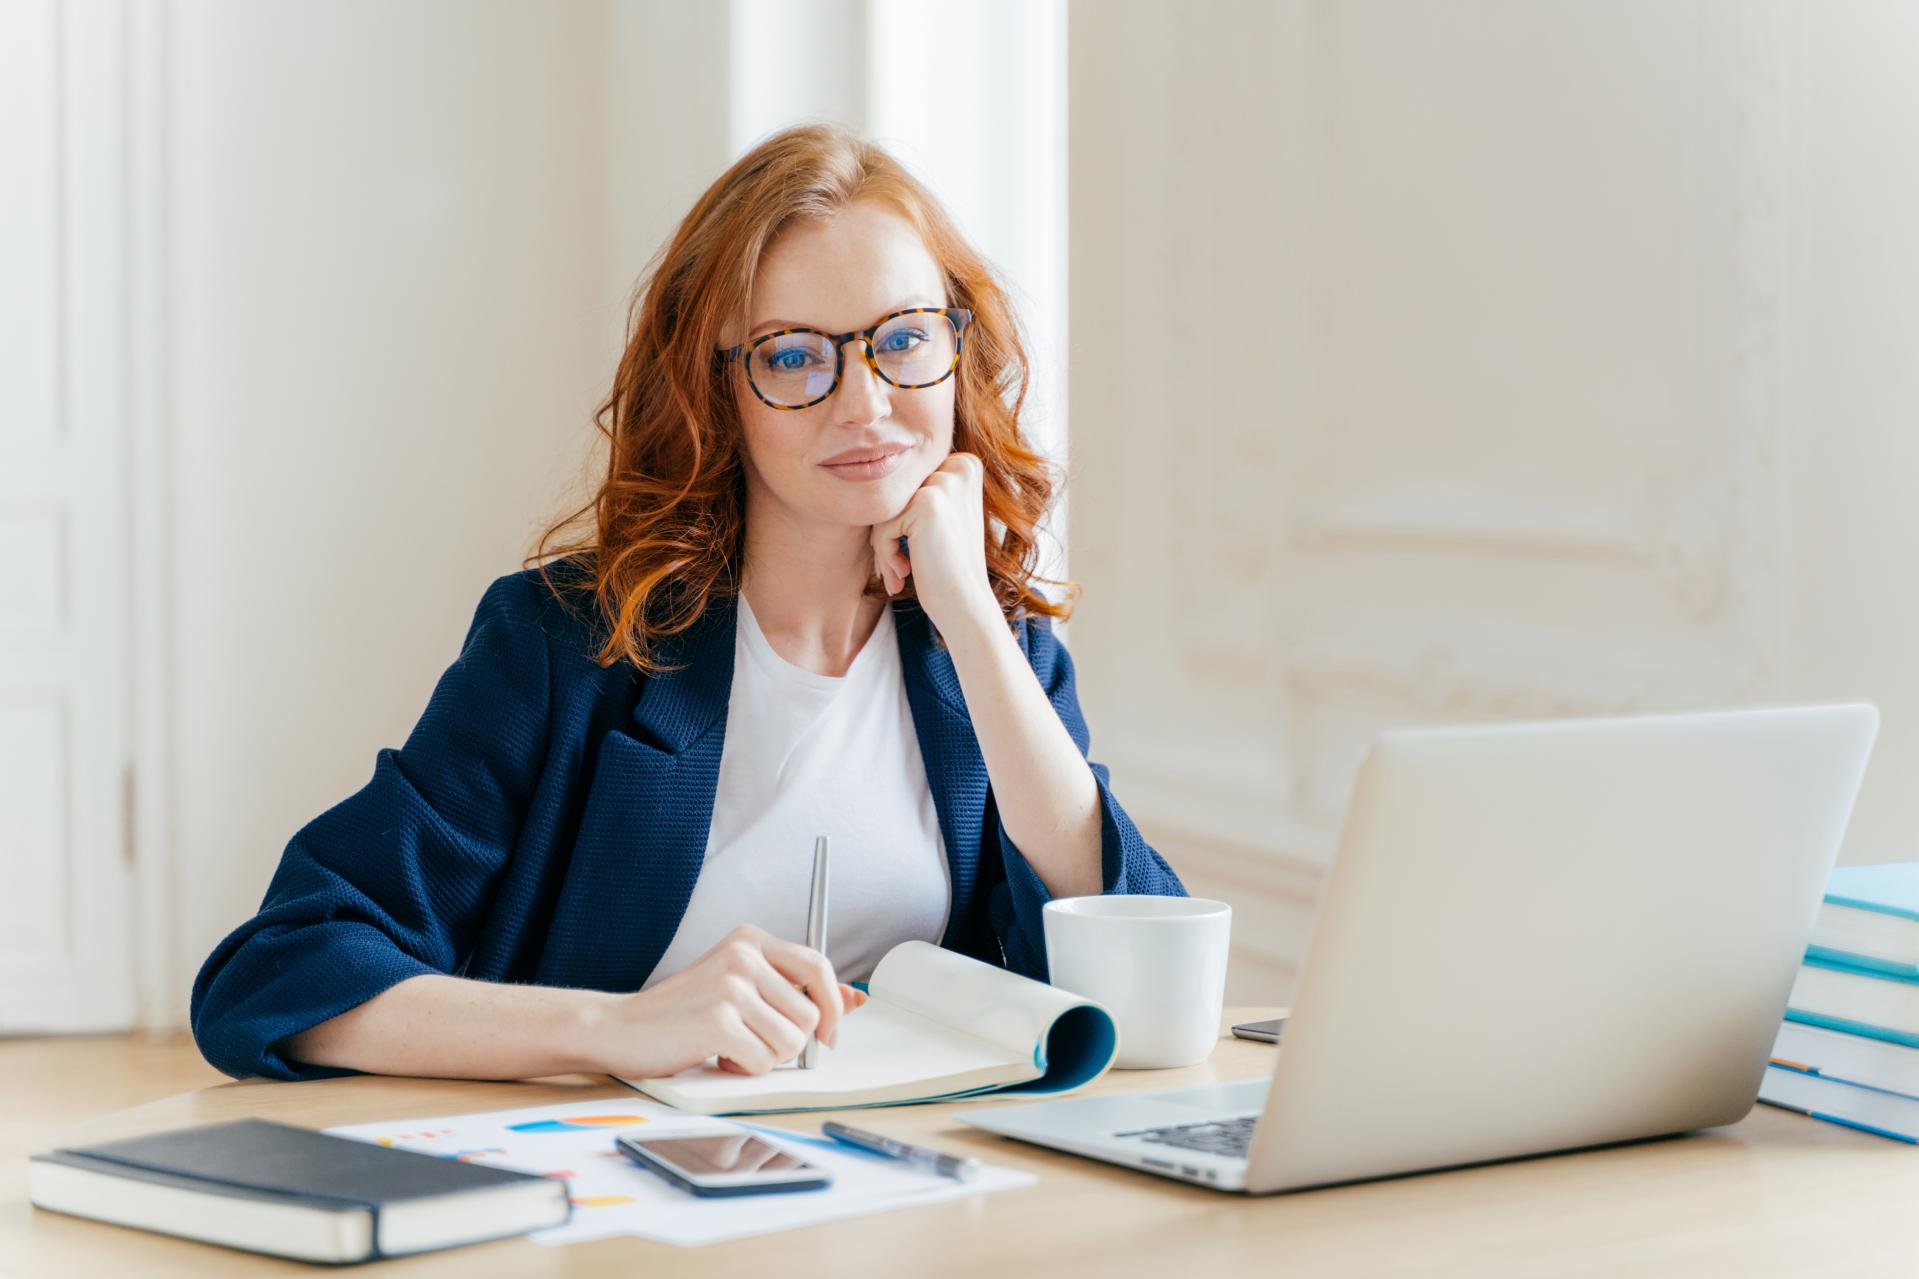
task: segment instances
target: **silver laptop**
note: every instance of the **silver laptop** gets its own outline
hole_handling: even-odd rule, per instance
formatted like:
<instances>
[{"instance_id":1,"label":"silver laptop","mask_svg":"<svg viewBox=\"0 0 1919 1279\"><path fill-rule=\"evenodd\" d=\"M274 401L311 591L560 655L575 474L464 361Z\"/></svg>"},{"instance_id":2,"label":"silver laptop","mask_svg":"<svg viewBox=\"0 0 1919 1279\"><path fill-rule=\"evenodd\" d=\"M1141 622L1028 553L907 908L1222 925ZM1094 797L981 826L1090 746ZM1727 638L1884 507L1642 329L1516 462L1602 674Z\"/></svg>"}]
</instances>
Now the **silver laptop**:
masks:
<instances>
[{"instance_id":1,"label":"silver laptop","mask_svg":"<svg viewBox=\"0 0 1919 1279\"><path fill-rule=\"evenodd\" d=\"M1877 731L1877 709L1864 704L1391 731L1373 743L1358 780L1270 1080L1000 1107L964 1113L963 1120L996 1133L1220 1189L1263 1194L1606 1144L1731 1123L1750 1109Z\"/></svg>"}]
</instances>

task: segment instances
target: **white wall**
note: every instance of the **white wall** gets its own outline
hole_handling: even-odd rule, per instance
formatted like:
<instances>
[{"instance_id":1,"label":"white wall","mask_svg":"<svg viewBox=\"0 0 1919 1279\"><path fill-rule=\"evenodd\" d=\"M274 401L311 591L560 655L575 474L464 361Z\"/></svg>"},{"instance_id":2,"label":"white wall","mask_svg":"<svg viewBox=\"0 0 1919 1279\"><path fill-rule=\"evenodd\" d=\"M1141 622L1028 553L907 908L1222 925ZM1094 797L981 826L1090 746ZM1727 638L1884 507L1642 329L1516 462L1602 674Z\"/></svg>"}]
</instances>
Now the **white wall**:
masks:
<instances>
[{"instance_id":1,"label":"white wall","mask_svg":"<svg viewBox=\"0 0 1919 1279\"><path fill-rule=\"evenodd\" d=\"M1919 166L1896 159L1919 154L1919 7L1881 0L1868 4L1794 7L1786 18L1784 38L1795 52L1792 106L1783 122L1795 177L1785 214L1792 228L1783 293L1790 328L1781 388L1784 558L1789 604L1783 611L1785 688L1794 697L1852 694L1877 700L1885 720L1843 857L1850 862L1919 859L1919 581L1919 501L1919 239Z\"/></svg>"},{"instance_id":2,"label":"white wall","mask_svg":"<svg viewBox=\"0 0 1919 1279\"><path fill-rule=\"evenodd\" d=\"M1919 154L1919 14L1910 5L1765 2L1415 5L1378 0L1219 2L1202 25L1153 0L1085 0L1070 9L1075 567L1090 591L1075 631L1090 719L1122 795L1196 886L1242 904L1235 998L1284 999L1361 751L1377 729L1392 724L1871 697L1884 709L1883 734L1842 856L1851 861L1909 859L1919 824L1919 594L1906 579L1919 528L1911 497L1919 387L1919 174L1896 158Z\"/></svg>"}]
</instances>

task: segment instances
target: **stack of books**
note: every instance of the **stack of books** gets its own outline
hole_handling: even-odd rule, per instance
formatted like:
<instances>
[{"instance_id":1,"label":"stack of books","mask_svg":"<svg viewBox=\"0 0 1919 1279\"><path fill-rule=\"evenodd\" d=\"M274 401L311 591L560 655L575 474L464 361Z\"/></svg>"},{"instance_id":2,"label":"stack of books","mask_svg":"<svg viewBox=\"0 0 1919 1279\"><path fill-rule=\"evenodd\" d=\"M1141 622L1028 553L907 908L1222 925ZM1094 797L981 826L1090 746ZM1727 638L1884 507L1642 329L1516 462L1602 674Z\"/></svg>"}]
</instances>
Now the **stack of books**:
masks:
<instances>
[{"instance_id":1,"label":"stack of books","mask_svg":"<svg viewBox=\"0 0 1919 1279\"><path fill-rule=\"evenodd\" d=\"M1919 1145L1919 862L1840 868L1833 873L1761 1087L1759 1101Z\"/></svg>"}]
</instances>

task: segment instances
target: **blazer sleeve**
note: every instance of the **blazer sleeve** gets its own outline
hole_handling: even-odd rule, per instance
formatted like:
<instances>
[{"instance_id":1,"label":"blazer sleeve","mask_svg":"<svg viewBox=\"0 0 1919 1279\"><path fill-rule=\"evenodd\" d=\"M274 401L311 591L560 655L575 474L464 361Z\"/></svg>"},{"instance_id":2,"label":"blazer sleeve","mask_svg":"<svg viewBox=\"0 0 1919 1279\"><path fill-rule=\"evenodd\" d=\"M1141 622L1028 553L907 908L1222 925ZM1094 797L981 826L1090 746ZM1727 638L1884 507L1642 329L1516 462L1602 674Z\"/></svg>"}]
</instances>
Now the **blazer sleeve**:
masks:
<instances>
[{"instance_id":1,"label":"blazer sleeve","mask_svg":"<svg viewBox=\"0 0 1919 1279\"><path fill-rule=\"evenodd\" d=\"M1042 981L1048 978L1041 909L1052 895L1010 838L994 804L993 820L1005 876L991 891L987 910L1009 969ZM1144 839L1111 792L1108 766L1088 761L1098 789L1101 814L1102 894L1187 895L1172 869ZM1024 639L1029 661L1058 716L1084 757L1088 753L1091 736L1077 699L1074 666L1069 653L1053 633L1050 617L1027 618Z\"/></svg>"},{"instance_id":2,"label":"blazer sleeve","mask_svg":"<svg viewBox=\"0 0 1919 1279\"><path fill-rule=\"evenodd\" d=\"M340 1014L417 974L455 972L472 946L481 918L515 843L545 761L550 694L549 656L540 621L539 587L522 574L498 579L483 596L457 661L440 678L428 706L402 748L380 750L371 782L300 830L287 845L258 913L219 943L201 970L192 990L191 1025L204 1057L227 1074L305 1080L355 1072L291 1062L278 1050L280 1041Z\"/></svg>"}]
</instances>

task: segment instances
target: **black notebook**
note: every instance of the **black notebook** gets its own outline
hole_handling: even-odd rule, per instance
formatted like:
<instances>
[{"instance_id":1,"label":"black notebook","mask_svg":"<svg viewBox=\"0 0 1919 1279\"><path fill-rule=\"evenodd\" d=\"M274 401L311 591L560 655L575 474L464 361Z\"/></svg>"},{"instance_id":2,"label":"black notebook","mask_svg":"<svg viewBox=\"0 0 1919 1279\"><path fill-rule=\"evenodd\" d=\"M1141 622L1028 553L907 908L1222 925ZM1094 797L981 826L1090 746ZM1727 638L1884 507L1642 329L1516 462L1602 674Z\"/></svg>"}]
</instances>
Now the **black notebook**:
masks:
<instances>
[{"instance_id":1,"label":"black notebook","mask_svg":"<svg viewBox=\"0 0 1919 1279\"><path fill-rule=\"evenodd\" d=\"M353 1262L517 1235L568 1221L570 1205L564 1180L390 1148L262 1120L242 1120L32 1156L29 1171L30 1198L41 1208L290 1258L331 1263Z\"/></svg>"}]
</instances>

